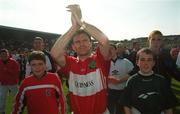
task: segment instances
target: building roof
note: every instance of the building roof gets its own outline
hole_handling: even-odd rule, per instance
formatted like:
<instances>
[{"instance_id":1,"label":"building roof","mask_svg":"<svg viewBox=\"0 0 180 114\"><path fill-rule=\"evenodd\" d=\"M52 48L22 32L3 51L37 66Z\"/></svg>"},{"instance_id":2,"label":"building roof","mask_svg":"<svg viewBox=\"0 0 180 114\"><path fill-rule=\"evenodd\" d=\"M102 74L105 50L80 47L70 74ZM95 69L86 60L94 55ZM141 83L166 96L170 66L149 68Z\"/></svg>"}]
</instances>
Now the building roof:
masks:
<instances>
[{"instance_id":1,"label":"building roof","mask_svg":"<svg viewBox=\"0 0 180 114\"><path fill-rule=\"evenodd\" d=\"M0 39L7 40L5 39L10 39L12 38L18 40L26 40L24 39L28 40L32 40L34 37L38 36L46 39L52 38L50 39L54 38L58 38L60 35L61 34L52 33L44 32L40 31L32 30L25 29L12 27L0 25Z\"/></svg>"}]
</instances>

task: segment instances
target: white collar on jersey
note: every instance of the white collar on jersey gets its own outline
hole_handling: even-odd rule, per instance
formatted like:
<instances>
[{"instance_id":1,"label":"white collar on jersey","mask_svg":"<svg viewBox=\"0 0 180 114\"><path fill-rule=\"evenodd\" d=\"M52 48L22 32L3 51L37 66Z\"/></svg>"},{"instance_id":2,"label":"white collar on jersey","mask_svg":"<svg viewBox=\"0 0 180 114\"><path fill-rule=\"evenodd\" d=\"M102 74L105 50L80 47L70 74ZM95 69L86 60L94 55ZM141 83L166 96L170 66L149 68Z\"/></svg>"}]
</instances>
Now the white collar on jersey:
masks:
<instances>
[{"instance_id":1,"label":"white collar on jersey","mask_svg":"<svg viewBox=\"0 0 180 114\"><path fill-rule=\"evenodd\" d=\"M146 73L146 74L140 71L138 73L145 76L149 76L153 74L155 72L151 71L150 73Z\"/></svg>"}]
</instances>

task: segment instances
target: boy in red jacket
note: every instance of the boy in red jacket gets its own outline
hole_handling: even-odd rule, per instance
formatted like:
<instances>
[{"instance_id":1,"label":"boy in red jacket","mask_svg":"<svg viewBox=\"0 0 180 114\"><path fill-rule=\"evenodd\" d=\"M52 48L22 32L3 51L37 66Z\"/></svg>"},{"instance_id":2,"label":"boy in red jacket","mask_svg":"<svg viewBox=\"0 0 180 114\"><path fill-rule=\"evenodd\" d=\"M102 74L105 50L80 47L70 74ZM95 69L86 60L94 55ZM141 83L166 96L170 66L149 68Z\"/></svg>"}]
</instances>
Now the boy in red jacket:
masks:
<instances>
[{"instance_id":1,"label":"boy in red jacket","mask_svg":"<svg viewBox=\"0 0 180 114\"><path fill-rule=\"evenodd\" d=\"M63 93L60 79L53 73L50 73L46 72L46 62L44 53L40 51L33 51L30 55L28 60L30 64L32 71L33 74L25 78L20 87L19 90L18 94L17 94L15 103L14 108L12 112L12 114L21 114L25 105L27 106L27 108L28 114L65 114L65 110L64 95Z\"/></svg>"}]
</instances>

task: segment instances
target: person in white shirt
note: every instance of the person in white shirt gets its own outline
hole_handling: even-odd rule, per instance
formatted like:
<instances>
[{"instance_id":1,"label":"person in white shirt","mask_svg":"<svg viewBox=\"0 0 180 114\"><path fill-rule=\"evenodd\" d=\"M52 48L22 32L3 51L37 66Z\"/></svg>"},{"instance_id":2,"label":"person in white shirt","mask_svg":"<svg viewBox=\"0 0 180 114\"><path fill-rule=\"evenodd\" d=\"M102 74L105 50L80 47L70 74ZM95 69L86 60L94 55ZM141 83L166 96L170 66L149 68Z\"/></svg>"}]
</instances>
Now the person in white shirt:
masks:
<instances>
[{"instance_id":1,"label":"person in white shirt","mask_svg":"<svg viewBox=\"0 0 180 114\"><path fill-rule=\"evenodd\" d=\"M111 59L110 70L108 78L108 108L111 114L121 114L123 109L123 107L118 103L121 101L119 101L125 86L126 82L129 77L128 73L134 68L133 63L128 60L129 59L123 58L118 58L117 53L117 49L116 45L112 44L110 46L112 58Z\"/></svg>"}]
</instances>

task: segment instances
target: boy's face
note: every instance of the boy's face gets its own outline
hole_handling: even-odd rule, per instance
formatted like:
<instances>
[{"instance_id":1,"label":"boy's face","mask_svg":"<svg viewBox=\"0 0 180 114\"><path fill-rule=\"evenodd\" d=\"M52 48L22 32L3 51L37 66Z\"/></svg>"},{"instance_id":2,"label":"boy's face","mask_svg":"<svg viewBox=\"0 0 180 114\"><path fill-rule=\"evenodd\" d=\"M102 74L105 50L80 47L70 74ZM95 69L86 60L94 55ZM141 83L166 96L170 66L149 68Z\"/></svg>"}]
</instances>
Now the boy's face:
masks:
<instances>
[{"instance_id":1,"label":"boy's face","mask_svg":"<svg viewBox=\"0 0 180 114\"><path fill-rule=\"evenodd\" d=\"M40 60L32 60L30 63L31 68L32 72L37 78L41 78L44 74L44 73L46 70L46 65L44 61Z\"/></svg>"},{"instance_id":2,"label":"boy's face","mask_svg":"<svg viewBox=\"0 0 180 114\"><path fill-rule=\"evenodd\" d=\"M154 60L153 59L153 55L144 53L143 51L142 53L140 53L138 61L137 59L137 64L141 72L146 74L151 72L153 67L155 64Z\"/></svg>"}]
</instances>

